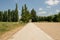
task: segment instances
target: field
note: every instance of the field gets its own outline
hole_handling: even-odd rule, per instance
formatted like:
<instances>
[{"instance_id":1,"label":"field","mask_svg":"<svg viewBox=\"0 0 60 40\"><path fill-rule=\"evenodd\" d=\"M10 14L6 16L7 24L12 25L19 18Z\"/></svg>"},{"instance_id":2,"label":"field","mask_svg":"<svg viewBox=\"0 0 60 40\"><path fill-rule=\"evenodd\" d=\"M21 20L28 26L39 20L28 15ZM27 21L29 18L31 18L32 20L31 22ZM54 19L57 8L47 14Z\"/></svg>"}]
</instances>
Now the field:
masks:
<instances>
[{"instance_id":1,"label":"field","mask_svg":"<svg viewBox=\"0 0 60 40\"><path fill-rule=\"evenodd\" d=\"M41 23L37 22L35 23L38 27L39 28L42 30L55 40L60 40L60 22L39 22Z\"/></svg>"},{"instance_id":2,"label":"field","mask_svg":"<svg viewBox=\"0 0 60 40\"><path fill-rule=\"evenodd\" d=\"M20 29L21 28L24 26L24 23L14 22L0 22L0 38L4 35L10 31L12 33L11 31L18 28Z\"/></svg>"}]
</instances>

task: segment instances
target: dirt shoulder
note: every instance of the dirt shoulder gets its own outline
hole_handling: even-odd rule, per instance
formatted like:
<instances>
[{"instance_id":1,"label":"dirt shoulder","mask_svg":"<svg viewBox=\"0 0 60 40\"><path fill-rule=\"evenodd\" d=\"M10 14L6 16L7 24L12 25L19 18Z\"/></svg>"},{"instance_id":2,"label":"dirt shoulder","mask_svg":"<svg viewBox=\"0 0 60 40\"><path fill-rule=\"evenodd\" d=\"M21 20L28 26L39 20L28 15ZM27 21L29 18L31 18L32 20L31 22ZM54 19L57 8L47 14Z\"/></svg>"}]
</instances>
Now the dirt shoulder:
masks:
<instances>
[{"instance_id":1,"label":"dirt shoulder","mask_svg":"<svg viewBox=\"0 0 60 40\"><path fill-rule=\"evenodd\" d=\"M56 40L60 40L60 23L58 22L42 22L38 23L39 22L35 23L33 24L35 24L46 33L52 37L52 38Z\"/></svg>"},{"instance_id":2,"label":"dirt shoulder","mask_svg":"<svg viewBox=\"0 0 60 40\"><path fill-rule=\"evenodd\" d=\"M7 32L1 36L0 40L6 40L18 31L22 29L24 27L20 27L16 28L13 30Z\"/></svg>"}]
</instances>

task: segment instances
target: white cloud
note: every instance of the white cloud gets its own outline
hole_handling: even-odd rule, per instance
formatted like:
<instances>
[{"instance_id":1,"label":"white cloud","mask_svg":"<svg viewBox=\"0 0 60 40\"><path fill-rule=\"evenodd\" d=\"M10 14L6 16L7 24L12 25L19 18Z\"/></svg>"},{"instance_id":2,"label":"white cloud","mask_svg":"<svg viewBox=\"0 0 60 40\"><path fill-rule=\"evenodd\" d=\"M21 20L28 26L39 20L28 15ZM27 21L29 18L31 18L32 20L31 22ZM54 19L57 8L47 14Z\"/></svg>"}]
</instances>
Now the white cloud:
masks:
<instances>
[{"instance_id":1,"label":"white cloud","mask_svg":"<svg viewBox=\"0 0 60 40\"><path fill-rule=\"evenodd\" d=\"M49 0L45 2L46 4L50 5L50 6L59 4L59 0Z\"/></svg>"},{"instance_id":2,"label":"white cloud","mask_svg":"<svg viewBox=\"0 0 60 40\"><path fill-rule=\"evenodd\" d=\"M47 15L47 12L45 11L41 11L37 12L38 17L39 16L43 16Z\"/></svg>"},{"instance_id":3,"label":"white cloud","mask_svg":"<svg viewBox=\"0 0 60 40\"><path fill-rule=\"evenodd\" d=\"M42 11L44 9L40 8L39 7L39 11Z\"/></svg>"},{"instance_id":4,"label":"white cloud","mask_svg":"<svg viewBox=\"0 0 60 40\"><path fill-rule=\"evenodd\" d=\"M51 12L47 14L48 16L53 15L55 14Z\"/></svg>"},{"instance_id":5,"label":"white cloud","mask_svg":"<svg viewBox=\"0 0 60 40\"><path fill-rule=\"evenodd\" d=\"M60 10L56 10L57 13L60 12Z\"/></svg>"},{"instance_id":6,"label":"white cloud","mask_svg":"<svg viewBox=\"0 0 60 40\"><path fill-rule=\"evenodd\" d=\"M46 14L48 12L44 11L40 11L39 13L38 11L38 15L41 14L39 15L43 14Z\"/></svg>"},{"instance_id":7,"label":"white cloud","mask_svg":"<svg viewBox=\"0 0 60 40\"><path fill-rule=\"evenodd\" d=\"M18 10L18 12L21 12L21 10Z\"/></svg>"},{"instance_id":8,"label":"white cloud","mask_svg":"<svg viewBox=\"0 0 60 40\"><path fill-rule=\"evenodd\" d=\"M47 14L46 10L45 12L43 8L39 8L39 12L38 10L37 15L43 15Z\"/></svg>"},{"instance_id":9,"label":"white cloud","mask_svg":"<svg viewBox=\"0 0 60 40\"><path fill-rule=\"evenodd\" d=\"M47 8L51 8L51 6L47 6Z\"/></svg>"},{"instance_id":10,"label":"white cloud","mask_svg":"<svg viewBox=\"0 0 60 40\"><path fill-rule=\"evenodd\" d=\"M41 11L36 14L39 16L46 16L47 14L47 12L45 11Z\"/></svg>"}]
</instances>

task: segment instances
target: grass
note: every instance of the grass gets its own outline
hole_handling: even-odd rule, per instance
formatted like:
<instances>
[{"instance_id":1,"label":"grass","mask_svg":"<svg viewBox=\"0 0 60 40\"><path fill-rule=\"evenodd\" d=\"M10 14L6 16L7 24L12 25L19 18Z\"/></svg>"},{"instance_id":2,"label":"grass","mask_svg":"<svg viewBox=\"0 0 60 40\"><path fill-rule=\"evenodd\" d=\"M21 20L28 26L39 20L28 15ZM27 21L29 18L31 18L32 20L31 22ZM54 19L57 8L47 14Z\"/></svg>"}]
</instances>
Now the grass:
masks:
<instances>
[{"instance_id":1,"label":"grass","mask_svg":"<svg viewBox=\"0 0 60 40\"><path fill-rule=\"evenodd\" d=\"M25 24L24 23L14 22L0 22L0 36L4 34L4 33L12 30L16 28L21 27Z\"/></svg>"}]
</instances>

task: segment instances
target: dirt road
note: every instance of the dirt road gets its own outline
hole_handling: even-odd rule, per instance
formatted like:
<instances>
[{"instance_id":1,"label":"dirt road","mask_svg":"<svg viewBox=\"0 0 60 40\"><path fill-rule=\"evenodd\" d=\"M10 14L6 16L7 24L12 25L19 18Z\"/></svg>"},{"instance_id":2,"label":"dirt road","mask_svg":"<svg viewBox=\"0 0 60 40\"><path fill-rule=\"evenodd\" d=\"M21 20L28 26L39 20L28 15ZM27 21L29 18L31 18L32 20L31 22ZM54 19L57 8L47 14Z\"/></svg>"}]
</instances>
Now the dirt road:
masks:
<instances>
[{"instance_id":1,"label":"dirt road","mask_svg":"<svg viewBox=\"0 0 60 40\"><path fill-rule=\"evenodd\" d=\"M11 37L7 40L53 40L51 37L44 32L34 24L32 23L28 23L23 29L17 32Z\"/></svg>"}]
</instances>

